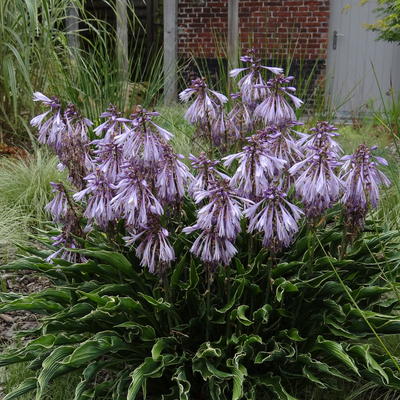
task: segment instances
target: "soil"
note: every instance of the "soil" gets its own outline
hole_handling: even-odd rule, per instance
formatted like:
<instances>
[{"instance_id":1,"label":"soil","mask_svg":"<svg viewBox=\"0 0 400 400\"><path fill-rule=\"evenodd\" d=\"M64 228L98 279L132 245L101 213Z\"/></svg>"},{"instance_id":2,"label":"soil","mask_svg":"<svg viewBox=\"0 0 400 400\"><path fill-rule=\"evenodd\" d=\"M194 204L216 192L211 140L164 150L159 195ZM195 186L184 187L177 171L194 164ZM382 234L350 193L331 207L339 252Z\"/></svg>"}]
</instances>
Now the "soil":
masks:
<instances>
[{"instance_id":1,"label":"soil","mask_svg":"<svg viewBox=\"0 0 400 400\"><path fill-rule=\"evenodd\" d=\"M37 316L31 312L23 311L12 311L14 312L0 313L0 342L3 347L8 344L10 344L18 331L32 329L37 325ZM3 274L1 278L8 292L15 293L21 293L26 294L38 292L50 286L50 282L48 279L39 276L31 271L21 271L17 274L9 273Z\"/></svg>"},{"instance_id":2,"label":"soil","mask_svg":"<svg viewBox=\"0 0 400 400\"><path fill-rule=\"evenodd\" d=\"M12 311L14 312L0 313L0 348L4 350L13 343L17 332L35 328L38 324L38 320L36 315L30 312L24 311ZM1 276L2 283L2 287L7 288L7 292L12 293L20 293L27 294L39 292L51 285L50 281L48 279L39 276L35 273L31 271L21 271L17 273L6 273ZM6 395L0 382L0 399Z\"/></svg>"}]
</instances>

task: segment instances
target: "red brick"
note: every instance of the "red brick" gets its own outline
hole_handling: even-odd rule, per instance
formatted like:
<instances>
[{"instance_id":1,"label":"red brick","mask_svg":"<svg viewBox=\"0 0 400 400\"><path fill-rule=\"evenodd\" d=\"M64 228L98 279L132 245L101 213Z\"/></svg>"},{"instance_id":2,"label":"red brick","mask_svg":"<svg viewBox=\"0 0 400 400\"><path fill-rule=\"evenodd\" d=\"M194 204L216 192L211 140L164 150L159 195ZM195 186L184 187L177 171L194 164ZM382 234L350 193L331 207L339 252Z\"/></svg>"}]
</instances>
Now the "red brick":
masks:
<instances>
[{"instance_id":1,"label":"red brick","mask_svg":"<svg viewBox=\"0 0 400 400\"><path fill-rule=\"evenodd\" d=\"M274 54L284 55L289 53L295 56L311 59L326 58L329 14L329 0L282 0L278 1L254 0L241 0L239 4L239 31L242 48L246 48L250 45L262 49L274 49ZM228 0L204 0L201 6L193 0L181 0L178 9L178 25L181 29L178 45L180 55L184 56L189 54L214 58L226 45Z\"/></svg>"}]
</instances>

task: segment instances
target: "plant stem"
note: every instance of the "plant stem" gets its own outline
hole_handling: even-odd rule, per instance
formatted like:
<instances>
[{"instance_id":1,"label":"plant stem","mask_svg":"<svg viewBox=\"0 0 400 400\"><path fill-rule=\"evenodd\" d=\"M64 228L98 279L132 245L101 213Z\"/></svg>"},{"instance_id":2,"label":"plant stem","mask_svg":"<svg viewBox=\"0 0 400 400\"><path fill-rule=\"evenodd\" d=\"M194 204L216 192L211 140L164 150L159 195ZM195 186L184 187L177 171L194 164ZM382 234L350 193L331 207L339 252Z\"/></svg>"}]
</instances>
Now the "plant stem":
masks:
<instances>
[{"instance_id":1,"label":"plant stem","mask_svg":"<svg viewBox=\"0 0 400 400\"><path fill-rule=\"evenodd\" d=\"M267 263L267 281L266 294L264 303L268 305L269 298L272 291L272 281L271 283L272 277L272 270L273 268L276 264L276 260L275 253L271 250L270 256Z\"/></svg>"},{"instance_id":2,"label":"plant stem","mask_svg":"<svg viewBox=\"0 0 400 400\"><path fill-rule=\"evenodd\" d=\"M210 332L209 333L210 327L210 308L211 296L211 292L212 274L211 267L208 263L206 268L207 272L207 279L206 300L206 341L208 341Z\"/></svg>"},{"instance_id":3,"label":"plant stem","mask_svg":"<svg viewBox=\"0 0 400 400\"><path fill-rule=\"evenodd\" d=\"M309 259L307 262L306 275L306 279L309 278L313 270L315 251L315 244L316 234L315 225L309 223L308 230L308 251ZM300 297L293 321L293 327L295 326L299 316L304 300L305 295L304 291L307 289L303 288L303 291Z\"/></svg>"},{"instance_id":4,"label":"plant stem","mask_svg":"<svg viewBox=\"0 0 400 400\"><path fill-rule=\"evenodd\" d=\"M162 272L161 277L162 283L164 290L165 301L170 302L170 290L167 273L165 269ZM167 312L168 330L169 334L170 333L172 328L173 328L174 324L171 317L171 312L169 309Z\"/></svg>"},{"instance_id":5,"label":"plant stem","mask_svg":"<svg viewBox=\"0 0 400 400\"><path fill-rule=\"evenodd\" d=\"M344 228L343 235L340 247L339 256L339 260L341 260L345 257L347 248L347 227L345 226Z\"/></svg>"},{"instance_id":6,"label":"plant stem","mask_svg":"<svg viewBox=\"0 0 400 400\"><path fill-rule=\"evenodd\" d=\"M231 271L230 266L228 266L226 271L227 271L226 277L227 281L227 299L228 303L230 301L231 291L231 284L230 273ZM227 321L226 326L226 338L228 339L230 338L231 330L231 326L230 321Z\"/></svg>"},{"instance_id":7,"label":"plant stem","mask_svg":"<svg viewBox=\"0 0 400 400\"><path fill-rule=\"evenodd\" d=\"M311 224L309 225L308 240L308 249L309 259L307 269L307 275L310 275L313 269L315 252L315 235L316 237L315 225Z\"/></svg>"}]
</instances>

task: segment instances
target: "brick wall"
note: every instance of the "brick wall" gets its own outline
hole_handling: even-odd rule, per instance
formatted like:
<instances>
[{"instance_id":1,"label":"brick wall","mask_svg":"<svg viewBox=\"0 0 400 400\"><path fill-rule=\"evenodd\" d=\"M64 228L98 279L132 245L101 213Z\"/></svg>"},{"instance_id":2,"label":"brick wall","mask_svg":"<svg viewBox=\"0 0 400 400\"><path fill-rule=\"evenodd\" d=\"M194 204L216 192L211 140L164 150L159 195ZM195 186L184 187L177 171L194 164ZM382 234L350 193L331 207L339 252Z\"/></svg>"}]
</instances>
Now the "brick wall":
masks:
<instances>
[{"instance_id":1,"label":"brick wall","mask_svg":"<svg viewBox=\"0 0 400 400\"><path fill-rule=\"evenodd\" d=\"M329 0L303 0L259 1L241 0L239 4L239 24L240 44L242 48L256 47L261 50L263 57L269 59L276 59L280 56L289 54L298 59L309 60L317 60L326 59L327 55L329 8ZM225 54L226 48L228 0L221 1L201 0L179 0L178 6L179 54L184 57L191 55L204 58L214 58Z\"/></svg>"}]
</instances>

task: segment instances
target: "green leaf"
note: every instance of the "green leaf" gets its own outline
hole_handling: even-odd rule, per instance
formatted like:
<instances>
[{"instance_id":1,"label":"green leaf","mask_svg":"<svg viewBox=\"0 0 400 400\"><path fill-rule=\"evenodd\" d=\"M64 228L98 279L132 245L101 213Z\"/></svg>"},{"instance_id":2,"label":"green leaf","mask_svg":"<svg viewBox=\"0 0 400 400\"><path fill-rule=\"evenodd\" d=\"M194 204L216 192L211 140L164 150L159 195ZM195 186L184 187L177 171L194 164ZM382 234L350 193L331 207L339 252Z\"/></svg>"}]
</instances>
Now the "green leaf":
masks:
<instances>
[{"instance_id":1,"label":"green leaf","mask_svg":"<svg viewBox=\"0 0 400 400\"><path fill-rule=\"evenodd\" d=\"M237 273L240 275L244 274L246 270L244 266L240 260L236 257L235 256L234 261L237 271Z\"/></svg>"},{"instance_id":2,"label":"green leaf","mask_svg":"<svg viewBox=\"0 0 400 400\"><path fill-rule=\"evenodd\" d=\"M236 302L242 295L245 286L246 278L242 278L237 280L237 282L240 282L234 293L231 298L225 306L219 309L214 310L219 313L224 314L232 308Z\"/></svg>"},{"instance_id":3,"label":"green leaf","mask_svg":"<svg viewBox=\"0 0 400 400\"><path fill-rule=\"evenodd\" d=\"M252 262L252 267L261 265L262 263L267 261L267 253L265 249L263 248L262 248L254 259L253 264Z\"/></svg>"},{"instance_id":4,"label":"green leaf","mask_svg":"<svg viewBox=\"0 0 400 400\"><path fill-rule=\"evenodd\" d=\"M37 385L37 379L35 378L27 378L14 390L6 395L3 399L4 400L12 400L17 398L23 395L24 394L36 389Z\"/></svg>"},{"instance_id":5,"label":"green leaf","mask_svg":"<svg viewBox=\"0 0 400 400\"><path fill-rule=\"evenodd\" d=\"M290 329L286 329L279 332L279 335L287 338L293 341L300 342L305 341L306 339L301 337L299 334L298 330L296 328L292 328Z\"/></svg>"},{"instance_id":6,"label":"green leaf","mask_svg":"<svg viewBox=\"0 0 400 400\"><path fill-rule=\"evenodd\" d=\"M243 386L244 384L245 378L247 375L247 370L241 363L240 365L240 360L246 356L246 352L240 352L235 354L234 358L227 360L227 366L231 368L232 372L233 382L232 396L232 400L240 400L244 394Z\"/></svg>"},{"instance_id":7,"label":"green leaf","mask_svg":"<svg viewBox=\"0 0 400 400\"><path fill-rule=\"evenodd\" d=\"M20 299L9 302L0 306L0 313L3 313L11 311L19 311L21 310L34 312L42 314L51 313L49 314L64 310L63 306L55 302L41 299L33 295L22 297Z\"/></svg>"},{"instance_id":8,"label":"green leaf","mask_svg":"<svg viewBox=\"0 0 400 400\"><path fill-rule=\"evenodd\" d=\"M304 366L303 369L303 375L307 377L310 381L314 383L318 386L323 389L326 389L327 387L328 386L315 376L308 366Z\"/></svg>"},{"instance_id":9,"label":"green leaf","mask_svg":"<svg viewBox=\"0 0 400 400\"><path fill-rule=\"evenodd\" d=\"M194 372L199 372L205 381L210 379L217 378L222 380L231 379L233 375L230 373L220 370L210 361L200 359L193 361L192 367Z\"/></svg>"},{"instance_id":10,"label":"green leaf","mask_svg":"<svg viewBox=\"0 0 400 400\"><path fill-rule=\"evenodd\" d=\"M171 304L163 300L165 299L161 298L160 297L157 301L154 297L138 292L139 296L141 297L154 307L159 310L168 310L171 308Z\"/></svg>"},{"instance_id":11,"label":"green leaf","mask_svg":"<svg viewBox=\"0 0 400 400\"><path fill-rule=\"evenodd\" d=\"M221 357L222 353L221 349L212 346L210 342L206 342L201 344L201 345L197 351L195 356L194 359L203 358L217 357L217 358Z\"/></svg>"},{"instance_id":12,"label":"green leaf","mask_svg":"<svg viewBox=\"0 0 400 400\"><path fill-rule=\"evenodd\" d=\"M132 321L129 321L122 323L115 326L116 328L120 328L131 329L137 332L137 333L141 340L146 341L152 341L155 339L156 335L155 331L153 327L149 325L142 325Z\"/></svg>"},{"instance_id":13,"label":"green leaf","mask_svg":"<svg viewBox=\"0 0 400 400\"><path fill-rule=\"evenodd\" d=\"M159 338L153 346L151 352L152 358L154 361L158 361L160 358L162 351L168 346L169 342L167 339L163 338Z\"/></svg>"},{"instance_id":14,"label":"green leaf","mask_svg":"<svg viewBox=\"0 0 400 400\"><path fill-rule=\"evenodd\" d=\"M196 287L197 287L199 280L199 276L197 271L197 267L193 259L191 262L191 263L189 275L189 287L188 285L187 289L193 289Z\"/></svg>"},{"instance_id":15,"label":"green leaf","mask_svg":"<svg viewBox=\"0 0 400 400\"><path fill-rule=\"evenodd\" d=\"M97 373L99 371L107 364L107 361L98 361L96 360L88 365L84 370L82 374L82 379L80 383L76 386L75 391L74 399L72 400L86 400L87 396L83 396L85 389L90 383L92 379Z\"/></svg>"},{"instance_id":16,"label":"green leaf","mask_svg":"<svg viewBox=\"0 0 400 400\"><path fill-rule=\"evenodd\" d=\"M285 293L291 293L298 292L298 290L297 286L283 278L279 278L275 281L274 285L276 285L276 298L280 303L282 300L284 292Z\"/></svg>"},{"instance_id":17,"label":"green leaf","mask_svg":"<svg viewBox=\"0 0 400 400\"><path fill-rule=\"evenodd\" d=\"M52 378L57 374L61 374L66 372L70 369L60 363L64 358L71 354L74 350L74 346L62 346L57 348L44 360L42 364L42 368L39 375L37 379L37 383L38 387L36 394L36 400L40 400L44 392Z\"/></svg>"},{"instance_id":18,"label":"green leaf","mask_svg":"<svg viewBox=\"0 0 400 400\"><path fill-rule=\"evenodd\" d=\"M94 250L80 249L76 251L83 255L97 259L116 268L119 272L120 271L128 276L134 276L132 265L131 263L123 254L104 250Z\"/></svg>"},{"instance_id":19,"label":"green leaf","mask_svg":"<svg viewBox=\"0 0 400 400\"><path fill-rule=\"evenodd\" d=\"M153 358L146 358L144 362L133 371L130 375L131 379L131 383L128 389L127 400L135 400L138 393L147 378L148 377L156 374L164 367L158 362L153 360Z\"/></svg>"},{"instance_id":20,"label":"green leaf","mask_svg":"<svg viewBox=\"0 0 400 400\"><path fill-rule=\"evenodd\" d=\"M231 316L232 319L236 319L235 318L242 324L246 326L249 326L253 324L254 322L248 319L245 314L249 307L248 305L240 305L237 309L232 311Z\"/></svg>"},{"instance_id":21,"label":"green leaf","mask_svg":"<svg viewBox=\"0 0 400 400\"><path fill-rule=\"evenodd\" d=\"M352 370L359 376L360 376L358 369L351 357L345 352L341 344L330 340L325 340L322 336L318 336L316 343L314 348L320 350L342 362L346 365Z\"/></svg>"},{"instance_id":22,"label":"green leaf","mask_svg":"<svg viewBox=\"0 0 400 400\"><path fill-rule=\"evenodd\" d=\"M187 264L188 252L186 252L181 258L180 260L174 268L173 271L170 281L170 285L173 287L177 286L180 280L182 273L184 269Z\"/></svg>"},{"instance_id":23,"label":"green leaf","mask_svg":"<svg viewBox=\"0 0 400 400\"><path fill-rule=\"evenodd\" d=\"M277 342L274 342L274 349L271 351L260 351L256 356L254 362L256 364L261 364L265 362L275 361L276 360L281 359L287 356L287 350Z\"/></svg>"},{"instance_id":24,"label":"green leaf","mask_svg":"<svg viewBox=\"0 0 400 400\"><path fill-rule=\"evenodd\" d=\"M77 368L108 353L124 350L129 350L130 346L121 339L120 337L116 336L114 332L100 332L91 339L84 342L74 350L74 352L63 361L64 365Z\"/></svg>"},{"instance_id":25,"label":"green leaf","mask_svg":"<svg viewBox=\"0 0 400 400\"><path fill-rule=\"evenodd\" d=\"M300 354L298 357L298 361L310 367L311 368L318 370L318 371L349 382L353 382L353 380L346 375L345 375L340 372L335 368L327 364L317 360L312 359L310 355L308 354Z\"/></svg>"},{"instance_id":26,"label":"green leaf","mask_svg":"<svg viewBox=\"0 0 400 400\"><path fill-rule=\"evenodd\" d=\"M272 269L271 273L271 277L274 279L278 278L285 274L294 270L298 270L305 263L297 261L291 261L293 262L288 262L280 263L274 268Z\"/></svg>"},{"instance_id":27,"label":"green leaf","mask_svg":"<svg viewBox=\"0 0 400 400\"><path fill-rule=\"evenodd\" d=\"M179 393L179 400L190 400L189 394L190 394L191 385L189 380L187 379L184 366L183 365L179 367L178 367L172 378L172 380L177 382Z\"/></svg>"},{"instance_id":28,"label":"green leaf","mask_svg":"<svg viewBox=\"0 0 400 400\"><path fill-rule=\"evenodd\" d=\"M381 377L383 382L387 384L389 383L389 378L384 370L373 357L370 353L370 347L372 346L365 344L367 345L355 345L350 347L349 352L362 359L366 364L368 370L372 373L377 374Z\"/></svg>"},{"instance_id":29,"label":"green leaf","mask_svg":"<svg viewBox=\"0 0 400 400\"><path fill-rule=\"evenodd\" d=\"M272 306L268 304L264 304L264 305L253 313L253 320L256 321L260 321L264 324L267 324L269 320L270 313L272 310Z\"/></svg>"},{"instance_id":30,"label":"green leaf","mask_svg":"<svg viewBox=\"0 0 400 400\"><path fill-rule=\"evenodd\" d=\"M373 297L378 296L382 294L390 292L393 289L379 286L366 286L354 291L353 292L354 299L359 300L365 298Z\"/></svg>"},{"instance_id":31,"label":"green leaf","mask_svg":"<svg viewBox=\"0 0 400 400\"><path fill-rule=\"evenodd\" d=\"M277 376L275 376L271 373L268 373L267 376L266 376L262 378L258 378L256 381L258 385L261 385L265 386L271 390L277 397L277 399L282 400L297 400L297 399L289 394L284 388L281 383L281 378Z\"/></svg>"},{"instance_id":32,"label":"green leaf","mask_svg":"<svg viewBox=\"0 0 400 400\"><path fill-rule=\"evenodd\" d=\"M81 300L84 298L86 298L92 301L98 305L105 305L107 302L107 298L103 296L101 296L96 293L87 293L78 290L77 293L78 293L83 296L82 297L80 300Z\"/></svg>"}]
</instances>

